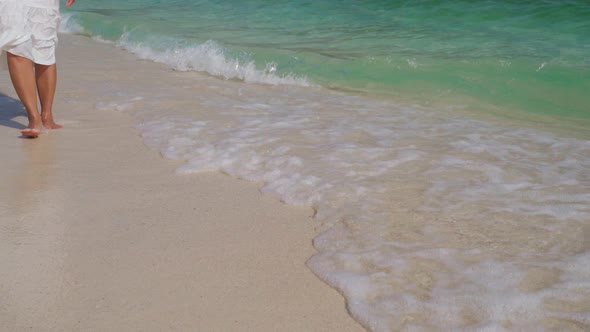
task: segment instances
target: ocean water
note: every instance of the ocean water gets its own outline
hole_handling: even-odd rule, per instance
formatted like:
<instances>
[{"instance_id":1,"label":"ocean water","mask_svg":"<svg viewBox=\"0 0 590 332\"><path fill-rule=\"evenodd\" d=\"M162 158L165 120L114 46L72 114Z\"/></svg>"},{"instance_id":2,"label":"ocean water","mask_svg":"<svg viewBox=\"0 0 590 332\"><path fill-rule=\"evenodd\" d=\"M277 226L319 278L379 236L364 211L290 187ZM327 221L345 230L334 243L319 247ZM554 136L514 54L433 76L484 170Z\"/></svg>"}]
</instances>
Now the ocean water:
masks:
<instances>
[{"instance_id":1,"label":"ocean water","mask_svg":"<svg viewBox=\"0 0 590 332\"><path fill-rule=\"evenodd\" d=\"M139 119L144 142L167 158L185 161L178 173L218 170L239 178L265 182L262 190L289 204L312 206L320 235L313 241L318 252L307 264L322 279L344 294L350 314L369 330L456 331L590 330L590 63L590 5L587 1L312 1L108 1L81 1L64 12L62 30L109 42L144 59L165 64L170 69L152 82L121 86L111 81L112 90L96 108L130 112Z\"/></svg>"},{"instance_id":2,"label":"ocean water","mask_svg":"<svg viewBox=\"0 0 590 332\"><path fill-rule=\"evenodd\" d=\"M179 70L197 70L228 79L236 78L249 82L312 84L361 92L384 94L422 103L475 100L470 106L506 109L513 113L520 111L590 120L590 7L587 1L457 1L262 1L258 0L236 1L187 0L163 1L132 0L123 2L107 1L76 4L74 18L86 33L122 43L144 57L163 62Z\"/></svg>"}]
</instances>

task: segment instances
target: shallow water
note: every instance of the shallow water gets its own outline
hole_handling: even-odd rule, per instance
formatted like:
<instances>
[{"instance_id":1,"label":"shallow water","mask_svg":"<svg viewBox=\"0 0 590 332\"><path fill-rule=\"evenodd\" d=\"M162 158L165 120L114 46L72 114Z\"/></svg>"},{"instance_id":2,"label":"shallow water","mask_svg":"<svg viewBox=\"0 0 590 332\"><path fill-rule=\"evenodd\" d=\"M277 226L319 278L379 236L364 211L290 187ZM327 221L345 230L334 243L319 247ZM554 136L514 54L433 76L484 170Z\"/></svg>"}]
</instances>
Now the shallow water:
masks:
<instances>
[{"instance_id":1,"label":"shallow water","mask_svg":"<svg viewBox=\"0 0 590 332\"><path fill-rule=\"evenodd\" d=\"M216 170L244 179L264 182L263 192L275 195L286 203L313 206L320 235L313 241L319 252L308 264L324 280L344 293L352 315L371 330L474 330L585 329L589 326L590 236L590 141L557 136L530 129L518 129L456 116L448 111L382 101L338 93L319 88L266 87L173 73L158 78L165 88L144 85L96 106L100 109L117 109L131 112L142 120L140 127L146 144L168 158L187 161L177 169L180 174Z\"/></svg>"},{"instance_id":2,"label":"shallow water","mask_svg":"<svg viewBox=\"0 0 590 332\"><path fill-rule=\"evenodd\" d=\"M525 330L590 330L590 142L584 116L587 95L579 93L587 82L587 58L565 43L559 59L577 63L576 67L562 67L539 82L534 73L546 73L547 65L536 72L523 70L535 61L516 59L523 87L530 91L517 94L529 104L548 104L543 97L573 105L574 113L528 109L513 101L492 105L477 92L430 99L432 90L456 89L438 82L436 71L407 71L409 85L388 95L379 93L387 83L367 77L371 89L354 89L364 81L353 76L340 86L337 79L287 66L275 55L293 51L258 45L245 53L236 52L248 46L226 41L238 35L256 40L265 29L252 29L234 17L235 30L208 31L204 22L214 23L216 15L202 13L203 27L193 38L196 43L162 50L148 38L137 41L138 28L122 34L99 33L91 29L132 22L122 11L106 9L108 1L74 16L66 16L65 28L80 32L90 30L145 59L161 62L185 72L163 70L156 80L127 83L116 81L103 84L105 100L97 105L98 110L115 109L138 116L145 144L160 151L164 157L184 161L178 173L218 170L239 178L264 182L262 190L290 204L313 206L320 235L313 241L319 253L307 263L318 276L342 292L353 317L373 331L408 330L520 331ZM239 11L229 2L196 2L219 5L236 17L255 9L256 1L246 1ZM305 62L330 72L332 62L315 61L327 55L314 51L305 54ZM360 61L342 48L334 46L334 61ZM466 54L477 63L489 60L467 47L457 49L456 57ZM157 25L172 13L159 16L148 6L141 12ZM436 30L426 22L423 30L406 32L436 39ZM464 60L448 56L472 77L480 75ZM483 85L514 93L495 78ZM427 9L397 2L392 10ZM497 60L503 49L490 46L485 51ZM435 85L428 94L418 88L423 80ZM274 61L256 61L260 48ZM555 73L572 69L581 80ZM201 37L226 31L229 39ZM573 30L586 28L586 23L572 20ZM313 9L330 4L297 2ZM387 7L381 1L362 2L367 6ZM511 45L512 49L538 50L531 46ZM584 14L585 7L573 2L571 7ZM174 33L187 30L181 19ZM297 31L286 19L284 31ZM505 8L495 8L501 23ZM520 24L528 26L539 11ZM421 16L416 13L415 26L422 26ZM451 7L447 17L464 7ZM443 69L448 75L457 68L452 66ZM138 7L132 0L120 6ZM182 7L188 20L191 7ZM323 44L308 36L301 40ZM100 22L87 28L90 18ZM438 14L446 5L431 8ZM348 89L346 93L325 87ZM499 30L511 28L497 23Z\"/></svg>"},{"instance_id":3,"label":"shallow water","mask_svg":"<svg viewBox=\"0 0 590 332\"><path fill-rule=\"evenodd\" d=\"M271 3L259 0L237 1L204 0L158 1L135 0L124 2L108 0L99 2L80 2L65 17L73 17L80 31L93 36L120 42L142 56L165 63L177 69L202 71L221 77L276 84L312 84L385 95L420 103L443 101L463 102L469 98L475 111L486 112L495 107L532 116L541 114L556 117L590 120L589 104L590 74L590 6L587 1L496 1L476 2L459 0L451 1L276 1Z\"/></svg>"}]
</instances>

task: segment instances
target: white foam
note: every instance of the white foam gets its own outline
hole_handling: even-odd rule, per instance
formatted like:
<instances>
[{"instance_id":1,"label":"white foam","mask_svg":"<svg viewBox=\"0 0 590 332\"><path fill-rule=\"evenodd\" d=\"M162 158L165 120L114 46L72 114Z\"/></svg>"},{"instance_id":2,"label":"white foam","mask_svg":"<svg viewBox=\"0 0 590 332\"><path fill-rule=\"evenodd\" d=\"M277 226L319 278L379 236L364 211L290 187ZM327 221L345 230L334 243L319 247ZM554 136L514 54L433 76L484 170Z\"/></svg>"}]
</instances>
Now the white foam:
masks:
<instances>
[{"instance_id":1,"label":"white foam","mask_svg":"<svg viewBox=\"0 0 590 332\"><path fill-rule=\"evenodd\" d=\"M71 13L65 13L61 14L61 20L60 25L58 30L60 33L79 34L83 33L84 31L83 27L79 24L75 18L75 15Z\"/></svg>"},{"instance_id":2,"label":"white foam","mask_svg":"<svg viewBox=\"0 0 590 332\"><path fill-rule=\"evenodd\" d=\"M277 72L277 64L273 62L267 63L264 69L259 69L253 61L241 61L237 59L228 57L224 48L219 44L214 41L208 41L198 45L173 47L162 51L158 51L151 47L138 42L133 42L128 38L129 34L125 33L117 43L123 48L131 52L140 58L166 64L175 69L181 71L194 71L205 72L212 75L226 79L237 79L249 83L258 83L279 85L312 86L306 77L298 77L291 73L280 75Z\"/></svg>"},{"instance_id":3,"label":"white foam","mask_svg":"<svg viewBox=\"0 0 590 332\"><path fill-rule=\"evenodd\" d=\"M581 299L588 288L590 245L586 239L590 217L590 141L560 137L528 129L515 129L416 106L400 105L316 89L259 86L213 80L190 90L169 89L160 97L155 93L141 100L126 97L96 107L127 110L141 107L142 131L145 142L166 157L186 161L177 172L186 173L219 170L236 177L265 182L263 192L275 195L287 203L311 206L317 211L315 218L323 232L313 242L319 252L308 263L318 275L343 293L353 316L374 331L407 330L517 331L550 329L551 324L589 324L589 310ZM163 78L159 84L176 84ZM554 300L569 306L550 305ZM195 110L185 108L192 103Z\"/></svg>"},{"instance_id":4,"label":"white foam","mask_svg":"<svg viewBox=\"0 0 590 332\"><path fill-rule=\"evenodd\" d=\"M95 106L96 110L102 110L113 109L119 111L128 111L136 107L138 103L140 103L143 99L143 97L135 96L137 97L121 96L121 98L117 100L114 100L98 102Z\"/></svg>"},{"instance_id":5,"label":"white foam","mask_svg":"<svg viewBox=\"0 0 590 332\"><path fill-rule=\"evenodd\" d=\"M304 76L298 76L292 73L279 74L278 64L274 62L265 63L263 69L257 67L256 62L249 60L241 60L227 55L227 50L217 42L211 40L200 44L168 46L161 50L156 49L146 41L137 41L131 39L132 32L125 31L115 43L120 47L134 54L139 58L165 64L178 71L192 71L205 72L211 75L229 80L237 79L249 83L257 83L275 85L286 85L310 87L314 85ZM60 33L82 34L87 32L79 23L76 18L76 14L64 13L59 29ZM105 43L114 43L109 40L98 34L93 34L92 38L97 41Z\"/></svg>"}]
</instances>

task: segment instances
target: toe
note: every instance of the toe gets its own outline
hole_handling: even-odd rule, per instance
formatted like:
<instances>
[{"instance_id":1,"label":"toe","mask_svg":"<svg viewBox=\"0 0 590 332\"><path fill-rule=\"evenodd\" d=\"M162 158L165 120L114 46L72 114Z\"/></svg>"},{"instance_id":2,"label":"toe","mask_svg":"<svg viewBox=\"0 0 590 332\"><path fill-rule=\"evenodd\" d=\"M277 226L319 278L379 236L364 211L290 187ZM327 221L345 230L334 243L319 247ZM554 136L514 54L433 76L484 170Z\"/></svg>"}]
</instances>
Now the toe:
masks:
<instances>
[{"instance_id":1,"label":"toe","mask_svg":"<svg viewBox=\"0 0 590 332\"><path fill-rule=\"evenodd\" d=\"M27 128L20 131L23 136L30 138L34 138L38 137L41 132L40 131L40 130L33 128Z\"/></svg>"}]
</instances>

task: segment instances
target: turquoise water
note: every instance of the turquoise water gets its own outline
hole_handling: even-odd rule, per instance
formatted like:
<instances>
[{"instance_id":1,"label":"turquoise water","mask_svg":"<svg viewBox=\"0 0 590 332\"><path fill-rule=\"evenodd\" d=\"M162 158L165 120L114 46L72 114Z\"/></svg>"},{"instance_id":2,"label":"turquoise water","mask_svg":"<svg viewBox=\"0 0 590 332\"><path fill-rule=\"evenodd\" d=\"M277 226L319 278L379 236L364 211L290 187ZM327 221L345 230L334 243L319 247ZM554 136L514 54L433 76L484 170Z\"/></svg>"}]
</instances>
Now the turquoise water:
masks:
<instances>
[{"instance_id":1,"label":"turquoise water","mask_svg":"<svg viewBox=\"0 0 590 332\"><path fill-rule=\"evenodd\" d=\"M329 1L264 1L258 0L236 1L229 0L125 1L106 0L101 2L81 1L65 12L70 13L85 33L108 40L121 42L146 57L166 63L178 69L204 71L217 76L269 83L311 84L383 95L423 103L439 102L466 105L483 113L495 108L510 113L545 115L563 119L590 120L590 4L586 1ZM269 76L291 78L287 80L271 80Z\"/></svg>"},{"instance_id":2,"label":"turquoise water","mask_svg":"<svg viewBox=\"0 0 590 332\"><path fill-rule=\"evenodd\" d=\"M317 276L344 294L350 315L371 331L563 331L590 330L590 199L589 30L589 5L582 2L444 1L189 1L81 1L64 14L63 29L109 41L141 58L167 64L163 68L130 56L110 59L120 64L106 81L92 81L92 89L102 96L96 111L118 110L135 115L144 142L167 158L181 161L178 173L217 171L263 184L260 191L276 196L284 203L312 207L319 235L313 241L318 252L307 263ZM561 130L546 127L555 123Z\"/></svg>"}]
</instances>

